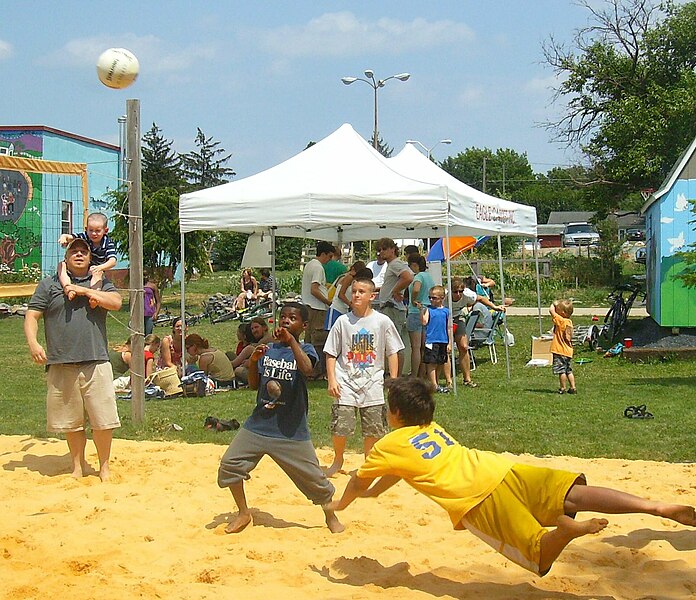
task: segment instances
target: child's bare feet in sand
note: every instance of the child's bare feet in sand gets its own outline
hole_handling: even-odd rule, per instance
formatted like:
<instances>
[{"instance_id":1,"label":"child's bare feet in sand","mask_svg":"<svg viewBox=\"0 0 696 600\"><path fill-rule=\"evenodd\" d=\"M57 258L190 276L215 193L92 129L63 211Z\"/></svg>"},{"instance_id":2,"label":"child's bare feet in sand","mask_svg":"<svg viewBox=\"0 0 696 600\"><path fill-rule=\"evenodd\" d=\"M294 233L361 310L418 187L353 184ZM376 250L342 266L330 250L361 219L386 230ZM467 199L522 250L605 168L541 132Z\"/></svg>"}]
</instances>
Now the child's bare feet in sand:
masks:
<instances>
[{"instance_id":1,"label":"child's bare feet in sand","mask_svg":"<svg viewBox=\"0 0 696 600\"><path fill-rule=\"evenodd\" d=\"M324 472L327 478L331 478L338 474L341 470L343 465L343 459L337 460L335 459L333 463L328 467L324 468Z\"/></svg>"},{"instance_id":2,"label":"child's bare feet in sand","mask_svg":"<svg viewBox=\"0 0 696 600\"><path fill-rule=\"evenodd\" d=\"M332 533L342 533L345 529L344 525L342 524L336 516L334 511L327 508L327 504L322 506L325 514L325 521L327 526Z\"/></svg>"},{"instance_id":3,"label":"child's bare feet in sand","mask_svg":"<svg viewBox=\"0 0 696 600\"><path fill-rule=\"evenodd\" d=\"M684 505L668 504L663 505L659 505L656 512L657 516L664 517L688 526L696 527L696 509L693 507Z\"/></svg>"},{"instance_id":4,"label":"child's bare feet in sand","mask_svg":"<svg viewBox=\"0 0 696 600\"><path fill-rule=\"evenodd\" d=\"M239 533L245 529L248 525L252 523L252 518L250 513L246 512L245 513L239 512L237 516L229 523L225 529L225 532L229 534Z\"/></svg>"}]
</instances>

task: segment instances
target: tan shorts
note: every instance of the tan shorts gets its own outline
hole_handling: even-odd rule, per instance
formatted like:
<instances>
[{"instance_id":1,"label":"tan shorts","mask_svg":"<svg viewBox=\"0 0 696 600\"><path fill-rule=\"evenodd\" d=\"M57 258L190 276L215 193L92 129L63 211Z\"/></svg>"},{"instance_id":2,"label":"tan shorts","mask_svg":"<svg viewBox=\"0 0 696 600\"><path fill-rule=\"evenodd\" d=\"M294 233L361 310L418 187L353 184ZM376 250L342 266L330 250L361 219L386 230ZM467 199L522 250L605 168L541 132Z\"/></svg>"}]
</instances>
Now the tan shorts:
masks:
<instances>
[{"instance_id":1,"label":"tan shorts","mask_svg":"<svg viewBox=\"0 0 696 600\"><path fill-rule=\"evenodd\" d=\"M331 434L342 437L349 437L354 433L356 425L358 411L360 415L361 429L363 438L381 438L389 431L386 415L386 405L382 404L359 408L352 406L332 404Z\"/></svg>"},{"instance_id":2,"label":"tan shorts","mask_svg":"<svg viewBox=\"0 0 696 600\"><path fill-rule=\"evenodd\" d=\"M71 432L85 430L85 412L93 430L107 430L120 427L114 390L112 368L110 362L85 362L87 363L55 364L49 366L47 376L47 430L53 432Z\"/></svg>"},{"instance_id":3,"label":"tan shorts","mask_svg":"<svg viewBox=\"0 0 696 600\"><path fill-rule=\"evenodd\" d=\"M308 324L305 335L305 341L316 347L323 347L328 337L328 332L324 328L327 311L313 308L308 306L309 317Z\"/></svg>"},{"instance_id":4,"label":"tan shorts","mask_svg":"<svg viewBox=\"0 0 696 600\"><path fill-rule=\"evenodd\" d=\"M472 533L512 561L535 574L544 575L539 569L541 539L548 531L545 527L554 527L558 518L564 514L564 502L567 494L573 485L586 483L583 474L516 463L501 483L482 502L472 509L462 518L461 523Z\"/></svg>"}]
</instances>

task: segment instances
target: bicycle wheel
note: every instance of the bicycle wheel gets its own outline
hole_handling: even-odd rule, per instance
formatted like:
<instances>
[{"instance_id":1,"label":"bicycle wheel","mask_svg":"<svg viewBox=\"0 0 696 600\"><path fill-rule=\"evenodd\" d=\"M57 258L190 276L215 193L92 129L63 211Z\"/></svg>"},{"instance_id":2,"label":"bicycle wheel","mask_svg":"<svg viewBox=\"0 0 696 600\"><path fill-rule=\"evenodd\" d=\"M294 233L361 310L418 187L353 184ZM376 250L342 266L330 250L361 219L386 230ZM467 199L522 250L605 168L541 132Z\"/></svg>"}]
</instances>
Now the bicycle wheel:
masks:
<instances>
[{"instance_id":1,"label":"bicycle wheel","mask_svg":"<svg viewBox=\"0 0 696 600\"><path fill-rule=\"evenodd\" d=\"M623 302L616 305L611 321L610 330L611 335L610 339L612 343L615 343L619 337L619 335L626 322L628 314L626 305Z\"/></svg>"}]
</instances>

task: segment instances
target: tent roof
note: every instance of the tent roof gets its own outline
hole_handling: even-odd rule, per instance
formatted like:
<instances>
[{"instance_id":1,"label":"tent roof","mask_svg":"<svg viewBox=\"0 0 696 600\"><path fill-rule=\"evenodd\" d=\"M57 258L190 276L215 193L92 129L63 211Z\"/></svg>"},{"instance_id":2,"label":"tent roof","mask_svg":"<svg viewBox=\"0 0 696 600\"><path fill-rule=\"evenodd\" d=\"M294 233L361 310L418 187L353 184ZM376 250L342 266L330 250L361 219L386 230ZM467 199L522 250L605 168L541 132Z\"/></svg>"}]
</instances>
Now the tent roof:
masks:
<instances>
[{"instance_id":1,"label":"tent roof","mask_svg":"<svg viewBox=\"0 0 696 600\"><path fill-rule=\"evenodd\" d=\"M316 144L274 167L244 179L180 196L180 231L185 232L197 230L231 230L249 233L267 231L274 227L276 235L328 240L356 241L389 237L440 237L446 234L459 235L494 233L518 233L518 225L505 229L505 224L514 219L515 213L482 202L479 209L460 207L471 200L440 182L420 180L417 175L407 176L395 168L348 125L344 125ZM484 217L475 220L468 217L476 211Z\"/></svg>"},{"instance_id":2,"label":"tent roof","mask_svg":"<svg viewBox=\"0 0 696 600\"><path fill-rule=\"evenodd\" d=\"M424 155L411 143L407 143L397 156L387 159L388 164L404 175L428 182L447 186L451 196L464 201L453 206L452 210L459 222L468 223L470 228L466 235L514 234L536 236L536 207L520 204L489 195L468 185L449 174Z\"/></svg>"}]
</instances>

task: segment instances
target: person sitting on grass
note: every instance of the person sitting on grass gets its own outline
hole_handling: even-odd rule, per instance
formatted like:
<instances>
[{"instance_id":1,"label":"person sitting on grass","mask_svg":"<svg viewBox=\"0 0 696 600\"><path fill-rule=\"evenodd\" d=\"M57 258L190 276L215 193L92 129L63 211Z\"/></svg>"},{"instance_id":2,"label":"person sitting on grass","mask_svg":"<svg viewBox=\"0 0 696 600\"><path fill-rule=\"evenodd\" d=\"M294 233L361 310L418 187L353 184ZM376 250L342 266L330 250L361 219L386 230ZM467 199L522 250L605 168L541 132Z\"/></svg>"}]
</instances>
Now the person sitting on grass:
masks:
<instances>
[{"instance_id":1,"label":"person sitting on grass","mask_svg":"<svg viewBox=\"0 0 696 600\"><path fill-rule=\"evenodd\" d=\"M312 372L318 358L313 345L299 342L299 337L308 325L308 312L306 306L294 302L285 304L281 311L278 328L274 334L274 343L257 345L249 361L249 387L257 392L255 409L234 438L221 460L217 480L220 488L229 488L239 512L226 528L226 533L239 533L252 522L252 515L247 503L243 482L250 479L250 474L264 456L268 455L287 474L302 493L312 502L322 506L327 526L332 533L340 533L345 529L331 509L327 508L333 497L335 489L320 467L307 424L308 398L306 379Z\"/></svg>"},{"instance_id":2,"label":"person sitting on grass","mask_svg":"<svg viewBox=\"0 0 696 600\"><path fill-rule=\"evenodd\" d=\"M208 340L203 338L196 333L187 335L185 341L187 353L195 359L198 365L199 370L203 371L215 384L217 388L223 388L236 387L234 370L230 361L226 354L221 350L216 348L210 347Z\"/></svg>"},{"instance_id":3,"label":"person sitting on grass","mask_svg":"<svg viewBox=\"0 0 696 600\"><path fill-rule=\"evenodd\" d=\"M572 370L571 362L573 355L572 339L573 335L573 324L570 318L573 313L573 306L572 301L566 299L554 302L550 307L549 311L553 320L553 338L550 349L553 358L552 367L553 374L559 375L559 394L577 394L574 374ZM569 384L568 390L565 385Z\"/></svg>"},{"instance_id":4,"label":"person sitting on grass","mask_svg":"<svg viewBox=\"0 0 696 600\"><path fill-rule=\"evenodd\" d=\"M611 514L639 513L662 517L687 526L696 526L696 511L694 507L649 500L608 488L587 485L584 474L516 463L501 454L463 447L433 420L435 405L432 388L428 382L413 377L388 381L388 419L393 431L377 442L365 462L352 477L340 499L327 507L336 511L345 510L357 497L377 497L402 479L447 510L455 530L467 529L510 560L540 576L545 575L566 546L575 538L600 532L609 524L605 518L593 518L583 521L575 521L576 512L584 511Z\"/></svg>"}]
</instances>

